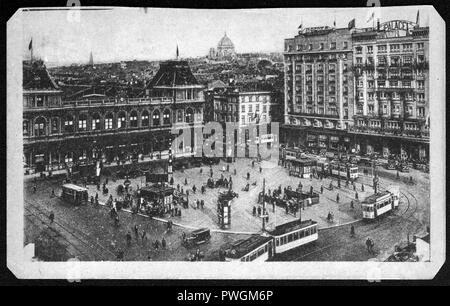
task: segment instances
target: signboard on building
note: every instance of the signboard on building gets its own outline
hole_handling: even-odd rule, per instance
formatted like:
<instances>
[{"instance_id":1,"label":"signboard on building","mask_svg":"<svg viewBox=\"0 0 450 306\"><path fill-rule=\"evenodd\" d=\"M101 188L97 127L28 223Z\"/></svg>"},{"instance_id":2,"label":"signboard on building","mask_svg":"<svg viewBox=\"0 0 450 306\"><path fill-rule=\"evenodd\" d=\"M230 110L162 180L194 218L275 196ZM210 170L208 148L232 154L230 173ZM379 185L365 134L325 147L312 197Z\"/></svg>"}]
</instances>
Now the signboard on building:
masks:
<instances>
[{"instance_id":1,"label":"signboard on building","mask_svg":"<svg viewBox=\"0 0 450 306\"><path fill-rule=\"evenodd\" d=\"M385 32L386 37L397 37L408 36L412 34L412 30L417 26L417 24L409 21L401 20L393 20L380 24L379 30L380 28L380 30Z\"/></svg>"}]
</instances>

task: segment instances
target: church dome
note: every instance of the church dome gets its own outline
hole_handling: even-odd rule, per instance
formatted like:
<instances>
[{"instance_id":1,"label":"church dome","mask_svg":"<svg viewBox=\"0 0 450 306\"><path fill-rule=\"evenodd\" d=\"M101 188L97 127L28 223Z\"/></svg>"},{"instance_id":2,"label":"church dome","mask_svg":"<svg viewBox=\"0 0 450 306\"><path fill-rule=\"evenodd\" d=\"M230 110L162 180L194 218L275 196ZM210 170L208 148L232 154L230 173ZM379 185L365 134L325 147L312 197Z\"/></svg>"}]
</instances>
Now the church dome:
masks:
<instances>
[{"instance_id":1,"label":"church dome","mask_svg":"<svg viewBox=\"0 0 450 306\"><path fill-rule=\"evenodd\" d=\"M230 38L225 33L224 37L220 40L218 44L218 48L234 48L234 45Z\"/></svg>"}]
</instances>

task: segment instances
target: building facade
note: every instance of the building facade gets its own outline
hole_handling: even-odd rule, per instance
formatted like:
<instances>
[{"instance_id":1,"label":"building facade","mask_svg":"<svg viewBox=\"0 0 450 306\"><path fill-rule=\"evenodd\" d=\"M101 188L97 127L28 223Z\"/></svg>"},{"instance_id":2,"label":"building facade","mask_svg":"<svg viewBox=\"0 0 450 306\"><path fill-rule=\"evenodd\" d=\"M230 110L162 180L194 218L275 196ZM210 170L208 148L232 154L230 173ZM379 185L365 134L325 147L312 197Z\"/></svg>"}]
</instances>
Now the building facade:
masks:
<instances>
[{"instance_id":1,"label":"building facade","mask_svg":"<svg viewBox=\"0 0 450 306\"><path fill-rule=\"evenodd\" d=\"M172 127L177 124L194 126L203 124L203 114L204 100L201 86L192 74L186 61L168 61L161 64L158 72L144 90L140 98L123 98L87 99L71 101L61 100L61 92L52 79L42 62L24 63L24 91L23 130L25 175L39 172L63 170L94 165L99 161L104 165L132 160L140 161L156 156L160 158L163 151L168 149L173 137L170 132Z\"/></svg>"},{"instance_id":2,"label":"building facade","mask_svg":"<svg viewBox=\"0 0 450 306\"><path fill-rule=\"evenodd\" d=\"M285 126L284 140L288 144L296 146L305 146L312 149L338 149L341 145L350 150L350 140L346 132L353 124L354 89L352 60L352 31L346 28L317 27L301 29L295 38L285 40L285 51L284 55L285 67L285 116L284 120Z\"/></svg>"},{"instance_id":3,"label":"building facade","mask_svg":"<svg viewBox=\"0 0 450 306\"><path fill-rule=\"evenodd\" d=\"M349 132L354 135L355 149L365 153L378 152L386 156L393 154L401 154L405 157L424 158L428 157L429 133L429 107L428 28L420 27L415 23L404 21L391 21L377 25L376 28L359 29L352 34L353 44L353 56L356 88L355 101L354 125Z\"/></svg>"},{"instance_id":4,"label":"building facade","mask_svg":"<svg viewBox=\"0 0 450 306\"><path fill-rule=\"evenodd\" d=\"M300 31L298 36L285 40L285 117L284 140L288 145L301 146L316 149L352 151L363 154L379 153L386 157L392 154L418 159L428 157L429 137L429 85L428 62L428 28L409 21L396 20L382 23L370 28L350 28L337 29L326 27L307 28Z\"/></svg>"}]
</instances>

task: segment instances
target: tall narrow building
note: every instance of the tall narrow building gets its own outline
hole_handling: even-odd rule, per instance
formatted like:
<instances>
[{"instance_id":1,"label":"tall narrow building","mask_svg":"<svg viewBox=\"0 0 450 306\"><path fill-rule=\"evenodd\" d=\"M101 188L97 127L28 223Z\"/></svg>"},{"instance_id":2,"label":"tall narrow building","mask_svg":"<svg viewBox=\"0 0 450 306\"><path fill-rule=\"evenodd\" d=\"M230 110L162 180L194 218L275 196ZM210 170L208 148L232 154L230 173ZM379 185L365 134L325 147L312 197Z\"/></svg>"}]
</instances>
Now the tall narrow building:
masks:
<instances>
[{"instance_id":1,"label":"tall narrow building","mask_svg":"<svg viewBox=\"0 0 450 306\"><path fill-rule=\"evenodd\" d=\"M311 149L350 149L350 140L346 132L353 123L352 115L353 111L354 89L352 67L352 47L351 30L347 28L324 27L302 28L294 38L286 39L284 56L285 68L285 130L284 141L290 145L307 147Z\"/></svg>"}]
</instances>

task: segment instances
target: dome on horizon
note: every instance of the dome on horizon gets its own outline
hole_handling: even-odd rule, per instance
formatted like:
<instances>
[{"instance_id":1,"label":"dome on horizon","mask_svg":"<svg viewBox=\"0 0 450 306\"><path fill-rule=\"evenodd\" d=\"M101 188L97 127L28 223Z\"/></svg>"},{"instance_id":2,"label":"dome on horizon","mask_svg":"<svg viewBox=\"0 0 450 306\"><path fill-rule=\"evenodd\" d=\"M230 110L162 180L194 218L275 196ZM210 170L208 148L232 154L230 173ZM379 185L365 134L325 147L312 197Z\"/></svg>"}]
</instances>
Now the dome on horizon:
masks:
<instances>
[{"instance_id":1,"label":"dome on horizon","mask_svg":"<svg viewBox=\"0 0 450 306\"><path fill-rule=\"evenodd\" d=\"M225 34L221 39L218 44L218 48L221 47L233 47L234 49L234 45L230 38L226 35L226 32Z\"/></svg>"}]
</instances>

